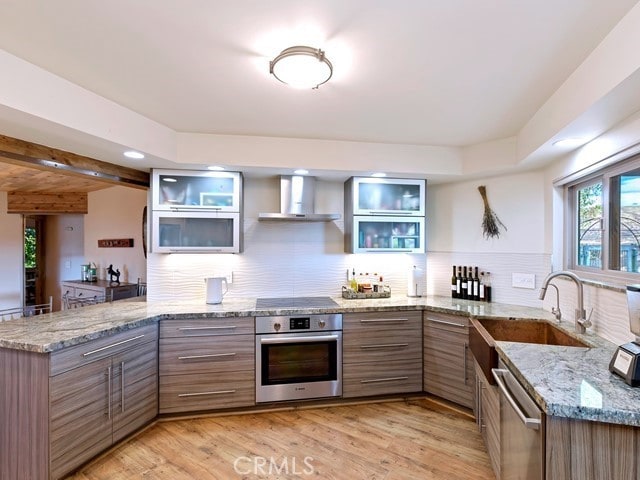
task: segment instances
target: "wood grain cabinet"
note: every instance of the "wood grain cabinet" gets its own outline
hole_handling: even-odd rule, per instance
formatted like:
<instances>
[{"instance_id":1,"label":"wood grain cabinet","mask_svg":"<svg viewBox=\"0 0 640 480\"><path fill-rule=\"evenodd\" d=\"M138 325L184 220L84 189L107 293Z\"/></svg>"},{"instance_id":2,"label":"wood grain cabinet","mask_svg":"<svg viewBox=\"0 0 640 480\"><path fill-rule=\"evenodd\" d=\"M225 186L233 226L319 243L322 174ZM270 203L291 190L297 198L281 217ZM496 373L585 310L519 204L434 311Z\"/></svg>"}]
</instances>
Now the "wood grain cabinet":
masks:
<instances>
[{"instance_id":1,"label":"wood grain cabinet","mask_svg":"<svg viewBox=\"0 0 640 480\"><path fill-rule=\"evenodd\" d=\"M255 346L254 321L253 317L235 317L229 318L169 320L162 321L160 329L160 401L159 412L163 414L251 406L255 404L255 379L254 368Z\"/></svg>"},{"instance_id":2,"label":"wood grain cabinet","mask_svg":"<svg viewBox=\"0 0 640 480\"><path fill-rule=\"evenodd\" d=\"M50 450L51 478L59 478L155 418L157 414L157 325L136 329L103 339L90 342L56 352L51 357L51 376L49 380L50 402Z\"/></svg>"},{"instance_id":3,"label":"wood grain cabinet","mask_svg":"<svg viewBox=\"0 0 640 480\"><path fill-rule=\"evenodd\" d=\"M475 375L473 367L472 355L468 347L469 343L469 321L467 317L431 312L425 312L424 329L424 387L425 391L469 408L473 408L474 396Z\"/></svg>"},{"instance_id":4,"label":"wood grain cabinet","mask_svg":"<svg viewBox=\"0 0 640 480\"><path fill-rule=\"evenodd\" d=\"M344 314L343 319L343 398L390 394L418 392L422 391L422 312L401 311L354 314Z\"/></svg>"},{"instance_id":5,"label":"wood grain cabinet","mask_svg":"<svg viewBox=\"0 0 640 480\"><path fill-rule=\"evenodd\" d=\"M478 428L482 435L489 457L491 464L497 479L501 479L500 470L500 464L501 460L500 453L500 396L498 387L489 383L484 374L480 366L473 360L475 375L475 390L474 411Z\"/></svg>"}]
</instances>

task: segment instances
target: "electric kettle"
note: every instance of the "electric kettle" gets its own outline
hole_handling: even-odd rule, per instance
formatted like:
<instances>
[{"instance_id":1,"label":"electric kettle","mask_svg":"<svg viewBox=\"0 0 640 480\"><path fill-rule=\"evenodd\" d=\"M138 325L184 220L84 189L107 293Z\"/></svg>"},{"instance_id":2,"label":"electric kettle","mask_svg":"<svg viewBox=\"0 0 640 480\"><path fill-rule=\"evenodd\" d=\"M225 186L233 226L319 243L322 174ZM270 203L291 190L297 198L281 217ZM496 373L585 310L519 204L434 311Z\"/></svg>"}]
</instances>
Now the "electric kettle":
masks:
<instances>
[{"instance_id":1,"label":"electric kettle","mask_svg":"<svg viewBox=\"0 0 640 480\"><path fill-rule=\"evenodd\" d=\"M224 294L226 294L228 290L228 286L227 281L225 277L211 277L205 278L206 286L206 304L221 304ZM224 292L223 289L223 282L224 284Z\"/></svg>"}]
</instances>

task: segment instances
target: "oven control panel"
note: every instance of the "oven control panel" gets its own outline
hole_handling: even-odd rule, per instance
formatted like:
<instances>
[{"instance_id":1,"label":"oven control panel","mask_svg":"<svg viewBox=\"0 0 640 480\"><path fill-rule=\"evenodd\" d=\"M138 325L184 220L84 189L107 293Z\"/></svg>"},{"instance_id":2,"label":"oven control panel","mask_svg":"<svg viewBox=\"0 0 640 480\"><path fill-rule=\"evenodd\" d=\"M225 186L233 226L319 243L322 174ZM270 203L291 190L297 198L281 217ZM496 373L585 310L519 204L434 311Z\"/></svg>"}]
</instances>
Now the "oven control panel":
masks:
<instances>
[{"instance_id":1,"label":"oven control panel","mask_svg":"<svg viewBox=\"0 0 640 480\"><path fill-rule=\"evenodd\" d=\"M329 331L342 330L342 314L314 314L310 315L272 316L256 317L256 334L269 333L288 333L318 331Z\"/></svg>"}]
</instances>

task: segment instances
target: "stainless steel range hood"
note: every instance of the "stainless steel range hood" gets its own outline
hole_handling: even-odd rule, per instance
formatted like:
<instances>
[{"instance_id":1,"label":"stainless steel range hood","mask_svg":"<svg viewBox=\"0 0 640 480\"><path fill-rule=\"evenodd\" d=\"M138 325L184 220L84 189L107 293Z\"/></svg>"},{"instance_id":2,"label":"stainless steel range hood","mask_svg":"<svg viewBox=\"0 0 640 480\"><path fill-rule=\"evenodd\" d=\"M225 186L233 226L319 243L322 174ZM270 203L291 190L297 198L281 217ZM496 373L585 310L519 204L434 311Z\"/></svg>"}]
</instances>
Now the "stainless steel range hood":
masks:
<instances>
[{"instance_id":1,"label":"stainless steel range hood","mask_svg":"<svg viewBox=\"0 0 640 480\"><path fill-rule=\"evenodd\" d=\"M291 175L280 176L280 191L281 209L280 213L259 213L258 218L259 221L295 221L318 222L326 222L341 219L341 214L323 214L315 213L315 177Z\"/></svg>"}]
</instances>

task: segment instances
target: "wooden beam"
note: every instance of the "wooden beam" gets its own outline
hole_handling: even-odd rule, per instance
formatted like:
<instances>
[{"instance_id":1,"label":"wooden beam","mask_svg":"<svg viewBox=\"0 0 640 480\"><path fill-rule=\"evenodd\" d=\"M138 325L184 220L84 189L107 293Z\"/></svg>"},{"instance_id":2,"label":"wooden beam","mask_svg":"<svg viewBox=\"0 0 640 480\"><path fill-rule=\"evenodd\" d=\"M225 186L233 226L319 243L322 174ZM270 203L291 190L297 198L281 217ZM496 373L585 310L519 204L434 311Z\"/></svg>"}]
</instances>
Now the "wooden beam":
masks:
<instances>
[{"instance_id":1,"label":"wooden beam","mask_svg":"<svg viewBox=\"0 0 640 480\"><path fill-rule=\"evenodd\" d=\"M101 161L88 157L6 136L0 134L0 157L7 163L72 175L82 177L113 184L143 189L148 189L150 184L149 179L149 173Z\"/></svg>"},{"instance_id":2,"label":"wooden beam","mask_svg":"<svg viewBox=\"0 0 640 480\"><path fill-rule=\"evenodd\" d=\"M19 192L7 192L8 198L7 213L20 214L88 214L88 194L83 192L77 193L61 193L57 194L43 193Z\"/></svg>"}]
</instances>

